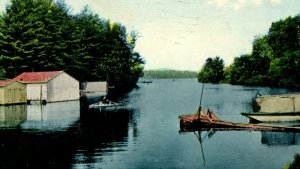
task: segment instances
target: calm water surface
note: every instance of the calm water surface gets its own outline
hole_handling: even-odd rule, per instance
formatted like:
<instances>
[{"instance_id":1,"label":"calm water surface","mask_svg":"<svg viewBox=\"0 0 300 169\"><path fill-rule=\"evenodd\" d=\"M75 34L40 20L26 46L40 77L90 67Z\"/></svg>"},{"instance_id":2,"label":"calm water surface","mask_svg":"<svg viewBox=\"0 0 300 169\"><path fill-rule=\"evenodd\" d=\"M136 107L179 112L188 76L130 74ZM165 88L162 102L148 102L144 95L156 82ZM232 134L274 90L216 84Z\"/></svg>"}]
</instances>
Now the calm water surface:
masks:
<instances>
[{"instance_id":1,"label":"calm water surface","mask_svg":"<svg viewBox=\"0 0 300 169\"><path fill-rule=\"evenodd\" d=\"M292 161L294 154L300 153L300 134L294 133L243 131L192 132L180 133L178 115L194 113L198 109L202 85L194 79L186 80L155 80L150 84L139 83L137 88L119 100L126 103L126 107L119 110L109 111L101 111L97 109L88 109L88 104L97 101L97 98L88 100L47 104L46 106L32 105L0 106L0 167L5 168L70 168L74 169L105 168L111 169L118 168L201 168L213 169L217 168L240 169L251 169L255 168L274 169L280 169L288 162ZM261 94L277 94L291 92L287 90L239 86L205 84L202 103L202 107L208 107L214 111L223 119L238 122L247 122L249 121L239 113L251 111L251 102L257 92Z\"/></svg>"}]
</instances>

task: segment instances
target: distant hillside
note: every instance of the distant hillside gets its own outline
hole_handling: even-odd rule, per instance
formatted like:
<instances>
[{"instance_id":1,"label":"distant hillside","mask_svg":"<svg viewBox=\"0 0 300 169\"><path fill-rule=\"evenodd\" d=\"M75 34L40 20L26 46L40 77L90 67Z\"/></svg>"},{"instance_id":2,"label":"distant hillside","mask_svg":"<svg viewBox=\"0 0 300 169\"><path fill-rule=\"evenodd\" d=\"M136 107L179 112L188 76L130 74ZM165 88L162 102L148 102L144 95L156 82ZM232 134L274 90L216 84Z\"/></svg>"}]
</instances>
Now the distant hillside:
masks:
<instances>
[{"instance_id":1,"label":"distant hillside","mask_svg":"<svg viewBox=\"0 0 300 169\"><path fill-rule=\"evenodd\" d=\"M192 71L188 71L170 70L145 70L144 73L144 78L150 78L163 79L167 79L172 78L170 79L187 78L197 78L197 72Z\"/></svg>"}]
</instances>

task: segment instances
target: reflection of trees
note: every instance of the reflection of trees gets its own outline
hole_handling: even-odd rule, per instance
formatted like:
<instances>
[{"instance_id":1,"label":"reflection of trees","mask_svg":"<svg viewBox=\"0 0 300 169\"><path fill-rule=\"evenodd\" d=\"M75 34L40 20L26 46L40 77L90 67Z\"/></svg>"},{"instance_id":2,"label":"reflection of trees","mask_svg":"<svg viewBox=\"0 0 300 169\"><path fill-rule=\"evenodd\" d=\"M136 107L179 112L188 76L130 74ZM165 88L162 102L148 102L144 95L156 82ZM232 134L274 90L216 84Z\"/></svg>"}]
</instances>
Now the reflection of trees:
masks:
<instances>
[{"instance_id":1,"label":"reflection of trees","mask_svg":"<svg viewBox=\"0 0 300 169\"><path fill-rule=\"evenodd\" d=\"M281 169L299 169L300 167L300 155L299 154L295 154L294 157L294 159L292 163L288 163Z\"/></svg>"},{"instance_id":2,"label":"reflection of trees","mask_svg":"<svg viewBox=\"0 0 300 169\"><path fill-rule=\"evenodd\" d=\"M128 135L130 123L134 121L132 114L133 114L132 110L125 109L121 109L112 111L101 111L98 109L90 109L81 113L80 133L78 136L77 149L76 160L75 158L76 163L88 163L95 162L95 156L101 156L109 154L116 151L125 151L128 144ZM134 130L133 131L133 135L135 135Z\"/></svg>"},{"instance_id":3,"label":"reflection of trees","mask_svg":"<svg viewBox=\"0 0 300 169\"><path fill-rule=\"evenodd\" d=\"M75 139L74 134L68 132L35 134L31 133L24 133L19 129L14 130L0 130L0 149L0 164L1 168L53 168L64 169L71 168L71 164L74 157L75 147L74 148Z\"/></svg>"}]
</instances>

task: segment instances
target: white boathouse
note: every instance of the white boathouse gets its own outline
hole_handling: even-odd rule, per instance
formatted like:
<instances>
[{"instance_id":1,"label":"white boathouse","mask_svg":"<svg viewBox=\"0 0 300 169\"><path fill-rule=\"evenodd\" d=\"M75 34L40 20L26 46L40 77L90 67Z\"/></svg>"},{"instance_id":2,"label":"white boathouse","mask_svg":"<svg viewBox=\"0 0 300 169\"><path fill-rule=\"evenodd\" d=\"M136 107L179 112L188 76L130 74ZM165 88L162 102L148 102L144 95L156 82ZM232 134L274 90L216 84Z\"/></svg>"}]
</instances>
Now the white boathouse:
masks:
<instances>
[{"instance_id":1,"label":"white boathouse","mask_svg":"<svg viewBox=\"0 0 300 169\"><path fill-rule=\"evenodd\" d=\"M47 72L25 72L16 77L14 79L25 84L26 84L27 97L27 101L31 102L32 101L53 102L65 101L74 100L78 100L80 95L79 86L79 82L75 79L63 71L49 71Z\"/></svg>"}]
</instances>

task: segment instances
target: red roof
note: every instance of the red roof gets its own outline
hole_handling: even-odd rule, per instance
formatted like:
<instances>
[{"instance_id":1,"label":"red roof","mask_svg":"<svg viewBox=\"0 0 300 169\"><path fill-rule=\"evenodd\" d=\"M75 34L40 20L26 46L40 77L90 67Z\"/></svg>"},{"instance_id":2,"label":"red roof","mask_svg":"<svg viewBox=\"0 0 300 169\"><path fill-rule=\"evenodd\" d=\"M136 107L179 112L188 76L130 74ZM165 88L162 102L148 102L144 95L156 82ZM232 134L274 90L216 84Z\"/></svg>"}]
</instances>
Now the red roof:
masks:
<instances>
[{"instance_id":1,"label":"red roof","mask_svg":"<svg viewBox=\"0 0 300 169\"><path fill-rule=\"evenodd\" d=\"M0 80L0 86L5 86L14 81L15 80L10 79L8 80Z\"/></svg>"},{"instance_id":2,"label":"red roof","mask_svg":"<svg viewBox=\"0 0 300 169\"><path fill-rule=\"evenodd\" d=\"M50 71L46 72L25 72L21 74L13 79L24 83L41 83L46 82L50 80L61 73L63 71Z\"/></svg>"}]
</instances>

